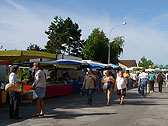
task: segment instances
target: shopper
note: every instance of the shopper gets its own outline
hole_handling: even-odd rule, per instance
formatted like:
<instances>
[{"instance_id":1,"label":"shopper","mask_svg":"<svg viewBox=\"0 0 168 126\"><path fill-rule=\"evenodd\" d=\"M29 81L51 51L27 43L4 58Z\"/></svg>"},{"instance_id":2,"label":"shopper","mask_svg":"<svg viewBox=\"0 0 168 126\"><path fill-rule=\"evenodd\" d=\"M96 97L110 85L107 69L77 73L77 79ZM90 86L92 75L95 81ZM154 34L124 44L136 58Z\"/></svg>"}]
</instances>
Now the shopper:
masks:
<instances>
[{"instance_id":1,"label":"shopper","mask_svg":"<svg viewBox=\"0 0 168 126\"><path fill-rule=\"evenodd\" d=\"M145 73L145 69L143 69L141 74L139 74L139 81L138 82L141 88L141 92L143 97L146 97L147 93L147 85L148 79L148 75L149 74Z\"/></svg>"},{"instance_id":2,"label":"shopper","mask_svg":"<svg viewBox=\"0 0 168 126\"><path fill-rule=\"evenodd\" d=\"M38 96L38 98L36 100L36 112L33 116L33 117L44 116L44 103L43 98L45 97L46 83L46 79L44 71L43 72L41 65L39 63L35 63L34 62L33 67L35 71L34 82L32 85L32 86L35 90L35 91Z\"/></svg>"},{"instance_id":3,"label":"shopper","mask_svg":"<svg viewBox=\"0 0 168 126\"><path fill-rule=\"evenodd\" d=\"M17 92L9 91L9 97L10 101L9 110L9 115L10 119L22 119L22 117L19 117L19 101L20 103L19 98L19 94L20 96L19 92ZM9 76L9 83L19 83L18 80L17 76L18 70L18 66L12 66L11 68L11 72Z\"/></svg>"},{"instance_id":4,"label":"shopper","mask_svg":"<svg viewBox=\"0 0 168 126\"><path fill-rule=\"evenodd\" d=\"M157 79L159 90L160 94L162 91L162 87L164 79L163 81L163 75L160 71L157 77Z\"/></svg>"},{"instance_id":5,"label":"shopper","mask_svg":"<svg viewBox=\"0 0 168 126\"><path fill-rule=\"evenodd\" d=\"M92 95L95 88L94 83L94 82L96 79L96 77L93 73L91 69L88 69L88 73L85 75L83 84L82 88L86 90L88 99L88 103L86 104L89 104L91 107L92 103Z\"/></svg>"},{"instance_id":6,"label":"shopper","mask_svg":"<svg viewBox=\"0 0 168 126\"><path fill-rule=\"evenodd\" d=\"M150 89L150 93L153 92L154 92L154 85L155 75L153 71L150 73L149 74L149 81Z\"/></svg>"},{"instance_id":7,"label":"shopper","mask_svg":"<svg viewBox=\"0 0 168 126\"><path fill-rule=\"evenodd\" d=\"M110 101L112 90L113 85L115 81L113 77L109 75L109 71L107 69L104 73L105 75L102 79L103 88L106 98L107 102L106 105L109 106L110 105ZM111 84L108 88L108 83L112 83Z\"/></svg>"},{"instance_id":8,"label":"shopper","mask_svg":"<svg viewBox=\"0 0 168 126\"><path fill-rule=\"evenodd\" d=\"M116 80L117 86L117 92L118 96L120 99L120 104L123 105L124 99L126 92L126 86L125 81L123 76L123 72L121 71L119 71L118 74L118 76Z\"/></svg>"}]
</instances>

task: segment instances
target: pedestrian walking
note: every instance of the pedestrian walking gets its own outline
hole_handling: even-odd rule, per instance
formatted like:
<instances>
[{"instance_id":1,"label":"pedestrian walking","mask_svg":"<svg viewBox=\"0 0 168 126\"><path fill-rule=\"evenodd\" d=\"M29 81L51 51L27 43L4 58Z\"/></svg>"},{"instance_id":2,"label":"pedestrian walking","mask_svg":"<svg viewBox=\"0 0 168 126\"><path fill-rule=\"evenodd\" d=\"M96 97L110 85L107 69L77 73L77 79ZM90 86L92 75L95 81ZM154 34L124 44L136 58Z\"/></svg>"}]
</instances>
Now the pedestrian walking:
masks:
<instances>
[{"instance_id":1,"label":"pedestrian walking","mask_svg":"<svg viewBox=\"0 0 168 126\"><path fill-rule=\"evenodd\" d=\"M107 69L104 73L105 75L102 79L103 88L106 98L107 103L106 104L108 107L110 105L110 101L112 90L113 85L115 81L113 77L109 75L109 71Z\"/></svg>"},{"instance_id":2,"label":"pedestrian walking","mask_svg":"<svg viewBox=\"0 0 168 126\"><path fill-rule=\"evenodd\" d=\"M162 87L163 83L164 79L163 81L163 76L161 72L159 72L158 76L157 74L157 79L159 90L160 94L162 91Z\"/></svg>"},{"instance_id":3,"label":"pedestrian walking","mask_svg":"<svg viewBox=\"0 0 168 126\"><path fill-rule=\"evenodd\" d=\"M153 92L154 92L154 85L155 75L153 71L149 73L149 81L150 89L150 93Z\"/></svg>"},{"instance_id":4,"label":"pedestrian walking","mask_svg":"<svg viewBox=\"0 0 168 126\"><path fill-rule=\"evenodd\" d=\"M123 72L121 71L119 71L118 74L118 76L116 80L117 86L117 92L118 96L120 99L120 105L123 105L125 94L126 96L126 86L125 81L123 76Z\"/></svg>"},{"instance_id":5,"label":"pedestrian walking","mask_svg":"<svg viewBox=\"0 0 168 126\"><path fill-rule=\"evenodd\" d=\"M94 83L94 82L96 79L96 77L93 73L91 69L88 69L88 73L85 75L83 84L82 89L85 89L87 94L88 101L87 105L88 103L91 107L92 103L92 95L95 88Z\"/></svg>"},{"instance_id":6,"label":"pedestrian walking","mask_svg":"<svg viewBox=\"0 0 168 126\"><path fill-rule=\"evenodd\" d=\"M146 97L147 93L147 85L148 79L148 75L149 74L145 73L145 69L143 69L141 74L139 74L139 81L138 82L141 88L141 92L143 97Z\"/></svg>"},{"instance_id":7,"label":"pedestrian walking","mask_svg":"<svg viewBox=\"0 0 168 126\"><path fill-rule=\"evenodd\" d=\"M126 90L128 90L129 81L130 77L129 70L127 70L125 71L123 76L126 84Z\"/></svg>"},{"instance_id":8,"label":"pedestrian walking","mask_svg":"<svg viewBox=\"0 0 168 126\"><path fill-rule=\"evenodd\" d=\"M132 83L132 87L136 87L137 81L137 73L136 75L135 71L132 71L131 75L130 73L130 78Z\"/></svg>"},{"instance_id":9,"label":"pedestrian walking","mask_svg":"<svg viewBox=\"0 0 168 126\"><path fill-rule=\"evenodd\" d=\"M19 92L17 92L9 91L9 98L10 102L9 109L9 115L10 119L17 119L15 120L20 119L21 119L23 118L19 116L19 101L20 103L19 99L20 101L19 96L20 95ZM18 66L12 66L11 68L11 72L9 76L9 83L19 83L18 80L17 76L18 70Z\"/></svg>"},{"instance_id":10,"label":"pedestrian walking","mask_svg":"<svg viewBox=\"0 0 168 126\"><path fill-rule=\"evenodd\" d=\"M46 79L44 71L43 72L41 65L39 63L35 63L34 62L33 67L35 71L34 82L32 85L32 86L35 90L36 93L38 97L36 100L36 113L32 116L35 117L44 116L44 103L43 98L45 97L46 83Z\"/></svg>"}]
</instances>

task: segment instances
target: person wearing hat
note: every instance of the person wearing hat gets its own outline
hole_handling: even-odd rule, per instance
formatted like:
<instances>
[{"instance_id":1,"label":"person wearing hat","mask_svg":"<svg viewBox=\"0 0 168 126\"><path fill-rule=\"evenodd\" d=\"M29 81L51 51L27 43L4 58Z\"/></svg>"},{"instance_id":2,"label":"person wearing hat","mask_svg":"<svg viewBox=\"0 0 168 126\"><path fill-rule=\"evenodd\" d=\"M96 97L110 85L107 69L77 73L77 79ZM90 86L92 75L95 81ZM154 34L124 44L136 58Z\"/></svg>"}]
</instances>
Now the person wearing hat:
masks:
<instances>
[{"instance_id":1,"label":"person wearing hat","mask_svg":"<svg viewBox=\"0 0 168 126\"><path fill-rule=\"evenodd\" d=\"M9 110L9 115L10 119L22 119L22 117L19 117L19 92L17 92L9 91L9 97L10 101ZM11 68L11 72L9 76L9 83L19 83L18 80L17 76L16 76L18 72L18 66L12 66Z\"/></svg>"}]
</instances>

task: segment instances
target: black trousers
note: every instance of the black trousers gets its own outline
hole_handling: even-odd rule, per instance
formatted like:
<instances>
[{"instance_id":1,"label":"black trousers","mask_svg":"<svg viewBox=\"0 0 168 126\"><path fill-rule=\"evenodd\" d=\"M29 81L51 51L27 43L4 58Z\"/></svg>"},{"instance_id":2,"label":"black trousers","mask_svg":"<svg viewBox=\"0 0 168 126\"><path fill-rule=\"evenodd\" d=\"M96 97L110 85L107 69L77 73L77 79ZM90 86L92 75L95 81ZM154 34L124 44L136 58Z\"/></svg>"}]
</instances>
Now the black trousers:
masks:
<instances>
[{"instance_id":1,"label":"black trousers","mask_svg":"<svg viewBox=\"0 0 168 126\"><path fill-rule=\"evenodd\" d=\"M162 88L163 82L159 82L161 83L158 83L159 88L159 92L162 92Z\"/></svg>"},{"instance_id":2,"label":"black trousers","mask_svg":"<svg viewBox=\"0 0 168 126\"><path fill-rule=\"evenodd\" d=\"M19 93L17 92L9 92L10 103L9 108L9 117L11 118L15 118L19 117Z\"/></svg>"},{"instance_id":3,"label":"black trousers","mask_svg":"<svg viewBox=\"0 0 168 126\"><path fill-rule=\"evenodd\" d=\"M149 80L150 90L151 91L155 92L154 91L154 80L150 81Z\"/></svg>"}]
</instances>

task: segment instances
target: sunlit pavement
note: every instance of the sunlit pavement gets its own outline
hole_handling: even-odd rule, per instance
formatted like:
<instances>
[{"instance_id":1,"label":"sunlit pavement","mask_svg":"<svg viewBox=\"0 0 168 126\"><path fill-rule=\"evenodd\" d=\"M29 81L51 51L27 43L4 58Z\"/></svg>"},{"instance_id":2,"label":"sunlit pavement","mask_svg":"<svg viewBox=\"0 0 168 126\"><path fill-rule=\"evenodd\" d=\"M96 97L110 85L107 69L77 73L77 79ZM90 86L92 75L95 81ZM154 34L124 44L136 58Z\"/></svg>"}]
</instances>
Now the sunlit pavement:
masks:
<instances>
[{"instance_id":1,"label":"sunlit pavement","mask_svg":"<svg viewBox=\"0 0 168 126\"><path fill-rule=\"evenodd\" d=\"M158 93L157 83L155 86L155 92L148 94L147 98L143 98L137 91L137 88L131 89L127 92L127 95L123 106L119 104L119 100L115 92L113 92L111 102L111 106L106 106L104 92L93 95L93 106L86 105L87 101L86 95L82 96L78 94L74 94L69 96L55 97L56 98L45 99L45 116L38 118L31 118L35 111L35 102L32 104L28 103L24 104L21 104L20 109L20 115L24 118L20 120L13 120L9 119L8 114L8 106L0 105L0 126L6 125L15 126L47 126L45 125L52 126L120 126L124 125L129 126L166 126L168 123L168 89L165 88L165 84L163 87L163 93Z\"/></svg>"}]
</instances>

